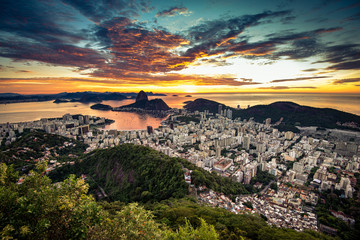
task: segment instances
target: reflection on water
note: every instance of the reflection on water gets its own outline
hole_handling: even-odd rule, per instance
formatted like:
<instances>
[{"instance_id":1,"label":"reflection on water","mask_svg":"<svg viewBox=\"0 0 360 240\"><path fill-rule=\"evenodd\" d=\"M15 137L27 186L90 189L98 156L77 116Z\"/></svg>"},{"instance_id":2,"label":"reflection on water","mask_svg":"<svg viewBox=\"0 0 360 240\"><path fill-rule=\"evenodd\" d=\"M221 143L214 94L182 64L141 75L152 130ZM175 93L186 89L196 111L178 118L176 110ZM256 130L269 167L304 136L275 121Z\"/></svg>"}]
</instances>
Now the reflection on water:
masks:
<instances>
[{"instance_id":1,"label":"reflection on water","mask_svg":"<svg viewBox=\"0 0 360 240\"><path fill-rule=\"evenodd\" d=\"M73 103L62 103L56 104L51 101L45 102L22 103L6 104L0 104L0 123L30 121L36 120L43 118L59 117L67 113L89 115L103 117L115 120L114 123L105 127L107 129L129 130L138 129L144 129L148 126L158 127L164 118L157 118L144 114L95 110L89 107L93 104ZM259 93L242 93L232 94L191 94L193 97L184 97L188 94L178 94L178 96L171 95L162 97L149 97L149 99L162 98L171 108L182 108L185 101L194 100L198 98L204 98L216 101L232 107L237 107L239 104L241 108L245 108L249 105L252 106L260 104L267 104L278 101L291 101L303 105L325 108L332 108L360 115L360 94L281 94ZM121 101L103 101L103 104L107 104L116 107L128 104L133 103L134 99L128 99Z\"/></svg>"}]
</instances>

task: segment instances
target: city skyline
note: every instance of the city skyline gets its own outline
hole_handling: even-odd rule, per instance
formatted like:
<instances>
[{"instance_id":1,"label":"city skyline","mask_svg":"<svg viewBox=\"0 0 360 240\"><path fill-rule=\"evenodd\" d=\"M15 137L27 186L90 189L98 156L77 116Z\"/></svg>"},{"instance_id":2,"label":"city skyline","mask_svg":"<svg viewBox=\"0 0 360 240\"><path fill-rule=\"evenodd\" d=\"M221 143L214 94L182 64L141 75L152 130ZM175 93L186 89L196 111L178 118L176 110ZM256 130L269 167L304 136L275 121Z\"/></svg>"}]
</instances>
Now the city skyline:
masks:
<instances>
[{"instance_id":1,"label":"city skyline","mask_svg":"<svg viewBox=\"0 0 360 240\"><path fill-rule=\"evenodd\" d=\"M360 93L360 52L358 39L360 35L359 22L360 3L356 1L164 1L104 1L56 0L47 1L30 0L26 1L2 1L0 23L1 28L0 47L0 93L13 92L25 94L40 93L55 93L67 91L111 91L126 92L143 90L164 93L240 92L265 92Z\"/></svg>"}]
</instances>

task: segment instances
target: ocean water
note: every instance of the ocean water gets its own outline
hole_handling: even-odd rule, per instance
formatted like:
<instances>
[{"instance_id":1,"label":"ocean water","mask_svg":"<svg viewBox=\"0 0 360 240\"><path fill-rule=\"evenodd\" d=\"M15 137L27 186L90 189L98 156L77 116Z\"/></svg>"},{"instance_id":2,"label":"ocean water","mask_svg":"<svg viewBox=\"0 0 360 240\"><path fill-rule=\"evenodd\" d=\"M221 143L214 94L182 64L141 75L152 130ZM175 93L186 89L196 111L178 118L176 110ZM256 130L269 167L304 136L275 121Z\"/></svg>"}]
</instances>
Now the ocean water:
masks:
<instances>
[{"instance_id":1,"label":"ocean water","mask_svg":"<svg viewBox=\"0 0 360 240\"><path fill-rule=\"evenodd\" d=\"M20 103L4 104L0 104L0 123L12 122L20 122L37 120L43 118L60 117L67 113L89 115L103 117L115 120L114 123L105 127L107 129L129 130L140 129L146 129L146 126L158 127L164 118L155 118L149 115L135 113L94 110L89 107L93 104L74 103L62 103L56 104L51 101L45 102ZM308 106L324 108L332 108L355 114L360 115L360 94L284 94L262 93L214 93L210 94L190 94L192 96L187 96L188 94L178 94L174 96L170 94L166 96L158 97L149 97L149 99L158 98L162 98L171 108L182 108L185 101L190 101L199 98L204 98L215 101L236 108L239 104L241 108L262 104L269 104L278 101L289 101ZM128 99L121 101L103 101L102 103L116 107L132 103L134 99Z\"/></svg>"}]
</instances>

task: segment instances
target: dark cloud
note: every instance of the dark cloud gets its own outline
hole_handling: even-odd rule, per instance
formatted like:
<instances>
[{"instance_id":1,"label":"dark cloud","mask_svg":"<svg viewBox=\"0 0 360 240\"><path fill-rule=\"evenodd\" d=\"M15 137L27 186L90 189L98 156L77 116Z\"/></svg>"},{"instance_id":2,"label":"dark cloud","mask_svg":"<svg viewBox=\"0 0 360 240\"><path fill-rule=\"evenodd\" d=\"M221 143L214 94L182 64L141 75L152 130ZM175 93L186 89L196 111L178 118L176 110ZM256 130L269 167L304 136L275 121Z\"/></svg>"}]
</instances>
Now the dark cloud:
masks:
<instances>
[{"instance_id":1,"label":"dark cloud","mask_svg":"<svg viewBox=\"0 0 360 240\"><path fill-rule=\"evenodd\" d=\"M288 79L279 79L270 81L270 83L289 82L294 81L298 81L311 80L325 78L329 78L329 76L314 76L312 77L303 77Z\"/></svg>"},{"instance_id":2,"label":"dark cloud","mask_svg":"<svg viewBox=\"0 0 360 240\"><path fill-rule=\"evenodd\" d=\"M91 49L85 48L76 47L71 45L66 45L58 44L46 45L34 44L30 42L17 41L13 39L12 41L4 41L0 38L0 56L13 59L16 61L31 60L57 65L86 68L99 67L104 65L106 59L97 51Z\"/></svg>"},{"instance_id":3,"label":"dark cloud","mask_svg":"<svg viewBox=\"0 0 360 240\"><path fill-rule=\"evenodd\" d=\"M325 53L322 60L315 63L329 63L333 64L326 69L333 70L355 70L360 69L360 45L358 44L344 44L342 45L338 45L327 47L324 50Z\"/></svg>"},{"instance_id":4,"label":"dark cloud","mask_svg":"<svg viewBox=\"0 0 360 240\"><path fill-rule=\"evenodd\" d=\"M318 69L314 68L313 68L309 68L311 69L306 69L301 71L308 72L318 71Z\"/></svg>"},{"instance_id":5,"label":"dark cloud","mask_svg":"<svg viewBox=\"0 0 360 240\"><path fill-rule=\"evenodd\" d=\"M356 70L360 69L360 60L356 61L350 61L344 62L337 64L331 66L326 69L335 70Z\"/></svg>"},{"instance_id":6,"label":"dark cloud","mask_svg":"<svg viewBox=\"0 0 360 240\"><path fill-rule=\"evenodd\" d=\"M156 15L156 17L163 17L167 16L169 17L177 15L186 15L190 13L188 9L184 7L172 7L172 8L161 11L159 11Z\"/></svg>"},{"instance_id":7,"label":"dark cloud","mask_svg":"<svg viewBox=\"0 0 360 240\"><path fill-rule=\"evenodd\" d=\"M192 65L201 65L206 63L211 64L218 66L228 66L233 64L227 62L226 59L216 58L210 58L212 59L206 58L202 58L199 63L195 64Z\"/></svg>"},{"instance_id":8,"label":"dark cloud","mask_svg":"<svg viewBox=\"0 0 360 240\"><path fill-rule=\"evenodd\" d=\"M352 15L344 20L348 21L355 21L360 20L360 13L355 13L357 14Z\"/></svg>"},{"instance_id":9,"label":"dark cloud","mask_svg":"<svg viewBox=\"0 0 360 240\"><path fill-rule=\"evenodd\" d=\"M323 62L329 62L333 65L328 69L358 69L359 63L358 44L327 47L317 39L319 35L341 30L341 28L324 28L303 32L298 32L291 30L264 36L265 40L250 42L249 37L243 34L247 28L264 24L273 19L284 22L292 21L291 11L267 11L257 14L207 21L176 34L170 32L159 27L150 28L146 23L141 23L133 19L140 11L146 12L152 10L149 1L107 0L92 1L72 0L59 0L39 1L31 0L7 1L1 1L0 28L0 56L18 61L31 60L49 64L73 67L78 71L89 70L86 74L95 78L120 79L125 82L143 83L147 81L162 82L188 81L195 82L200 85L224 85L239 86L253 84L258 84L249 79L243 79L237 80L231 77L209 78L178 75L169 74L169 72L183 69L199 60L200 64L206 63L221 66L231 65L227 62L226 57L237 56L248 58L261 58L272 61L284 58L297 60L305 59L314 56L323 56ZM97 24L90 23L91 27L86 30L78 30L71 24L79 18L78 13ZM188 13L188 9L183 7L174 7L157 13L157 17ZM314 77L305 79L279 79L272 82L298 81L314 79L322 77ZM157 73L167 74L168 78Z\"/></svg>"},{"instance_id":10,"label":"dark cloud","mask_svg":"<svg viewBox=\"0 0 360 240\"><path fill-rule=\"evenodd\" d=\"M333 81L333 84L342 84L351 83L355 83L360 82L360 78L350 78L348 79L342 79Z\"/></svg>"},{"instance_id":11,"label":"dark cloud","mask_svg":"<svg viewBox=\"0 0 360 240\"><path fill-rule=\"evenodd\" d=\"M98 0L94 1L72 0L62 0L63 3L71 6L75 9L79 11L80 13L88 18L93 21L99 23L105 20L108 20L116 16L125 16L129 17L133 16L137 16L139 11L148 11L150 7L149 2L145 1L140 2L133 0Z\"/></svg>"},{"instance_id":12,"label":"dark cloud","mask_svg":"<svg viewBox=\"0 0 360 240\"><path fill-rule=\"evenodd\" d=\"M30 73L33 71L25 70L20 70L16 71L16 73Z\"/></svg>"},{"instance_id":13,"label":"dark cloud","mask_svg":"<svg viewBox=\"0 0 360 240\"><path fill-rule=\"evenodd\" d=\"M289 24L293 22L296 18L295 16L286 16L288 17L281 18L280 21L281 23L285 24Z\"/></svg>"},{"instance_id":14,"label":"dark cloud","mask_svg":"<svg viewBox=\"0 0 360 240\"><path fill-rule=\"evenodd\" d=\"M272 18L285 16L291 13L290 11L281 11L275 12L268 11L258 14L246 15L239 17L227 19L222 19L207 21L199 25L190 28L187 36L191 43L192 47L187 50L184 55L196 60L197 56L208 56L222 54L230 51L235 52L240 48L242 52L245 51L260 55L268 51L266 43L263 48L249 44L244 40L238 43L238 36L247 28L261 24L264 20Z\"/></svg>"},{"instance_id":15,"label":"dark cloud","mask_svg":"<svg viewBox=\"0 0 360 240\"><path fill-rule=\"evenodd\" d=\"M74 16L70 14L60 7L53 1L20 0L16 1L9 0L0 1L0 31L19 36L21 38L28 38L37 41L41 44L42 42L55 43L70 43L77 42L81 40L84 40L83 33L71 31L59 23L65 19L69 21L73 20Z\"/></svg>"}]
</instances>

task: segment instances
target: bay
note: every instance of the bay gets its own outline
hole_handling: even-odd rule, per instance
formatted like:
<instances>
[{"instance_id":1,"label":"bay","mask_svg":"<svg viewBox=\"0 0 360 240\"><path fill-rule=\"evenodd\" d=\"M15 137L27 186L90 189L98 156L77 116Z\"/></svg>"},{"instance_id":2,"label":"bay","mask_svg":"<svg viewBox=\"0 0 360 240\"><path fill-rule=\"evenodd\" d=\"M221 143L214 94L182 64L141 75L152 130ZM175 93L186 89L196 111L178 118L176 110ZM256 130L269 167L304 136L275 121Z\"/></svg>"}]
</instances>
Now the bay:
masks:
<instances>
[{"instance_id":1,"label":"bay","mask_svg":"<svg viewBox=\"0 0 360 240\"><path fill-rule=\"evenodd\" d=\"M106 126L105 129L129 130L144 129L148 126L158 127L165 118L155 118L149 115L130 112L119 112L95 110L89 107L93 104L88 104L72 102L55 104L51 101L45 102L18 103L6 104L0 104L0 123L32 121L44 118L60 117L67 113L89 115L108 118L116 121L112 124ZM194 100L198 98L204 98L216 101L235 108L239 105L243 108L260 104L269 104L278 101L290 101L302 105L324 108L331 108L360 115L360 94L304 94L294 93L290 94L258 93L222 93L200 94L197 93L193 94L180 94L163 96L149 97L149 99L162 98L171 108L181 108L185 105L184 102ZM116 107L129 104L134 102L134 99L127 99L122 101L104 101L101 103Z\"/></svg>"}]
</instances>

